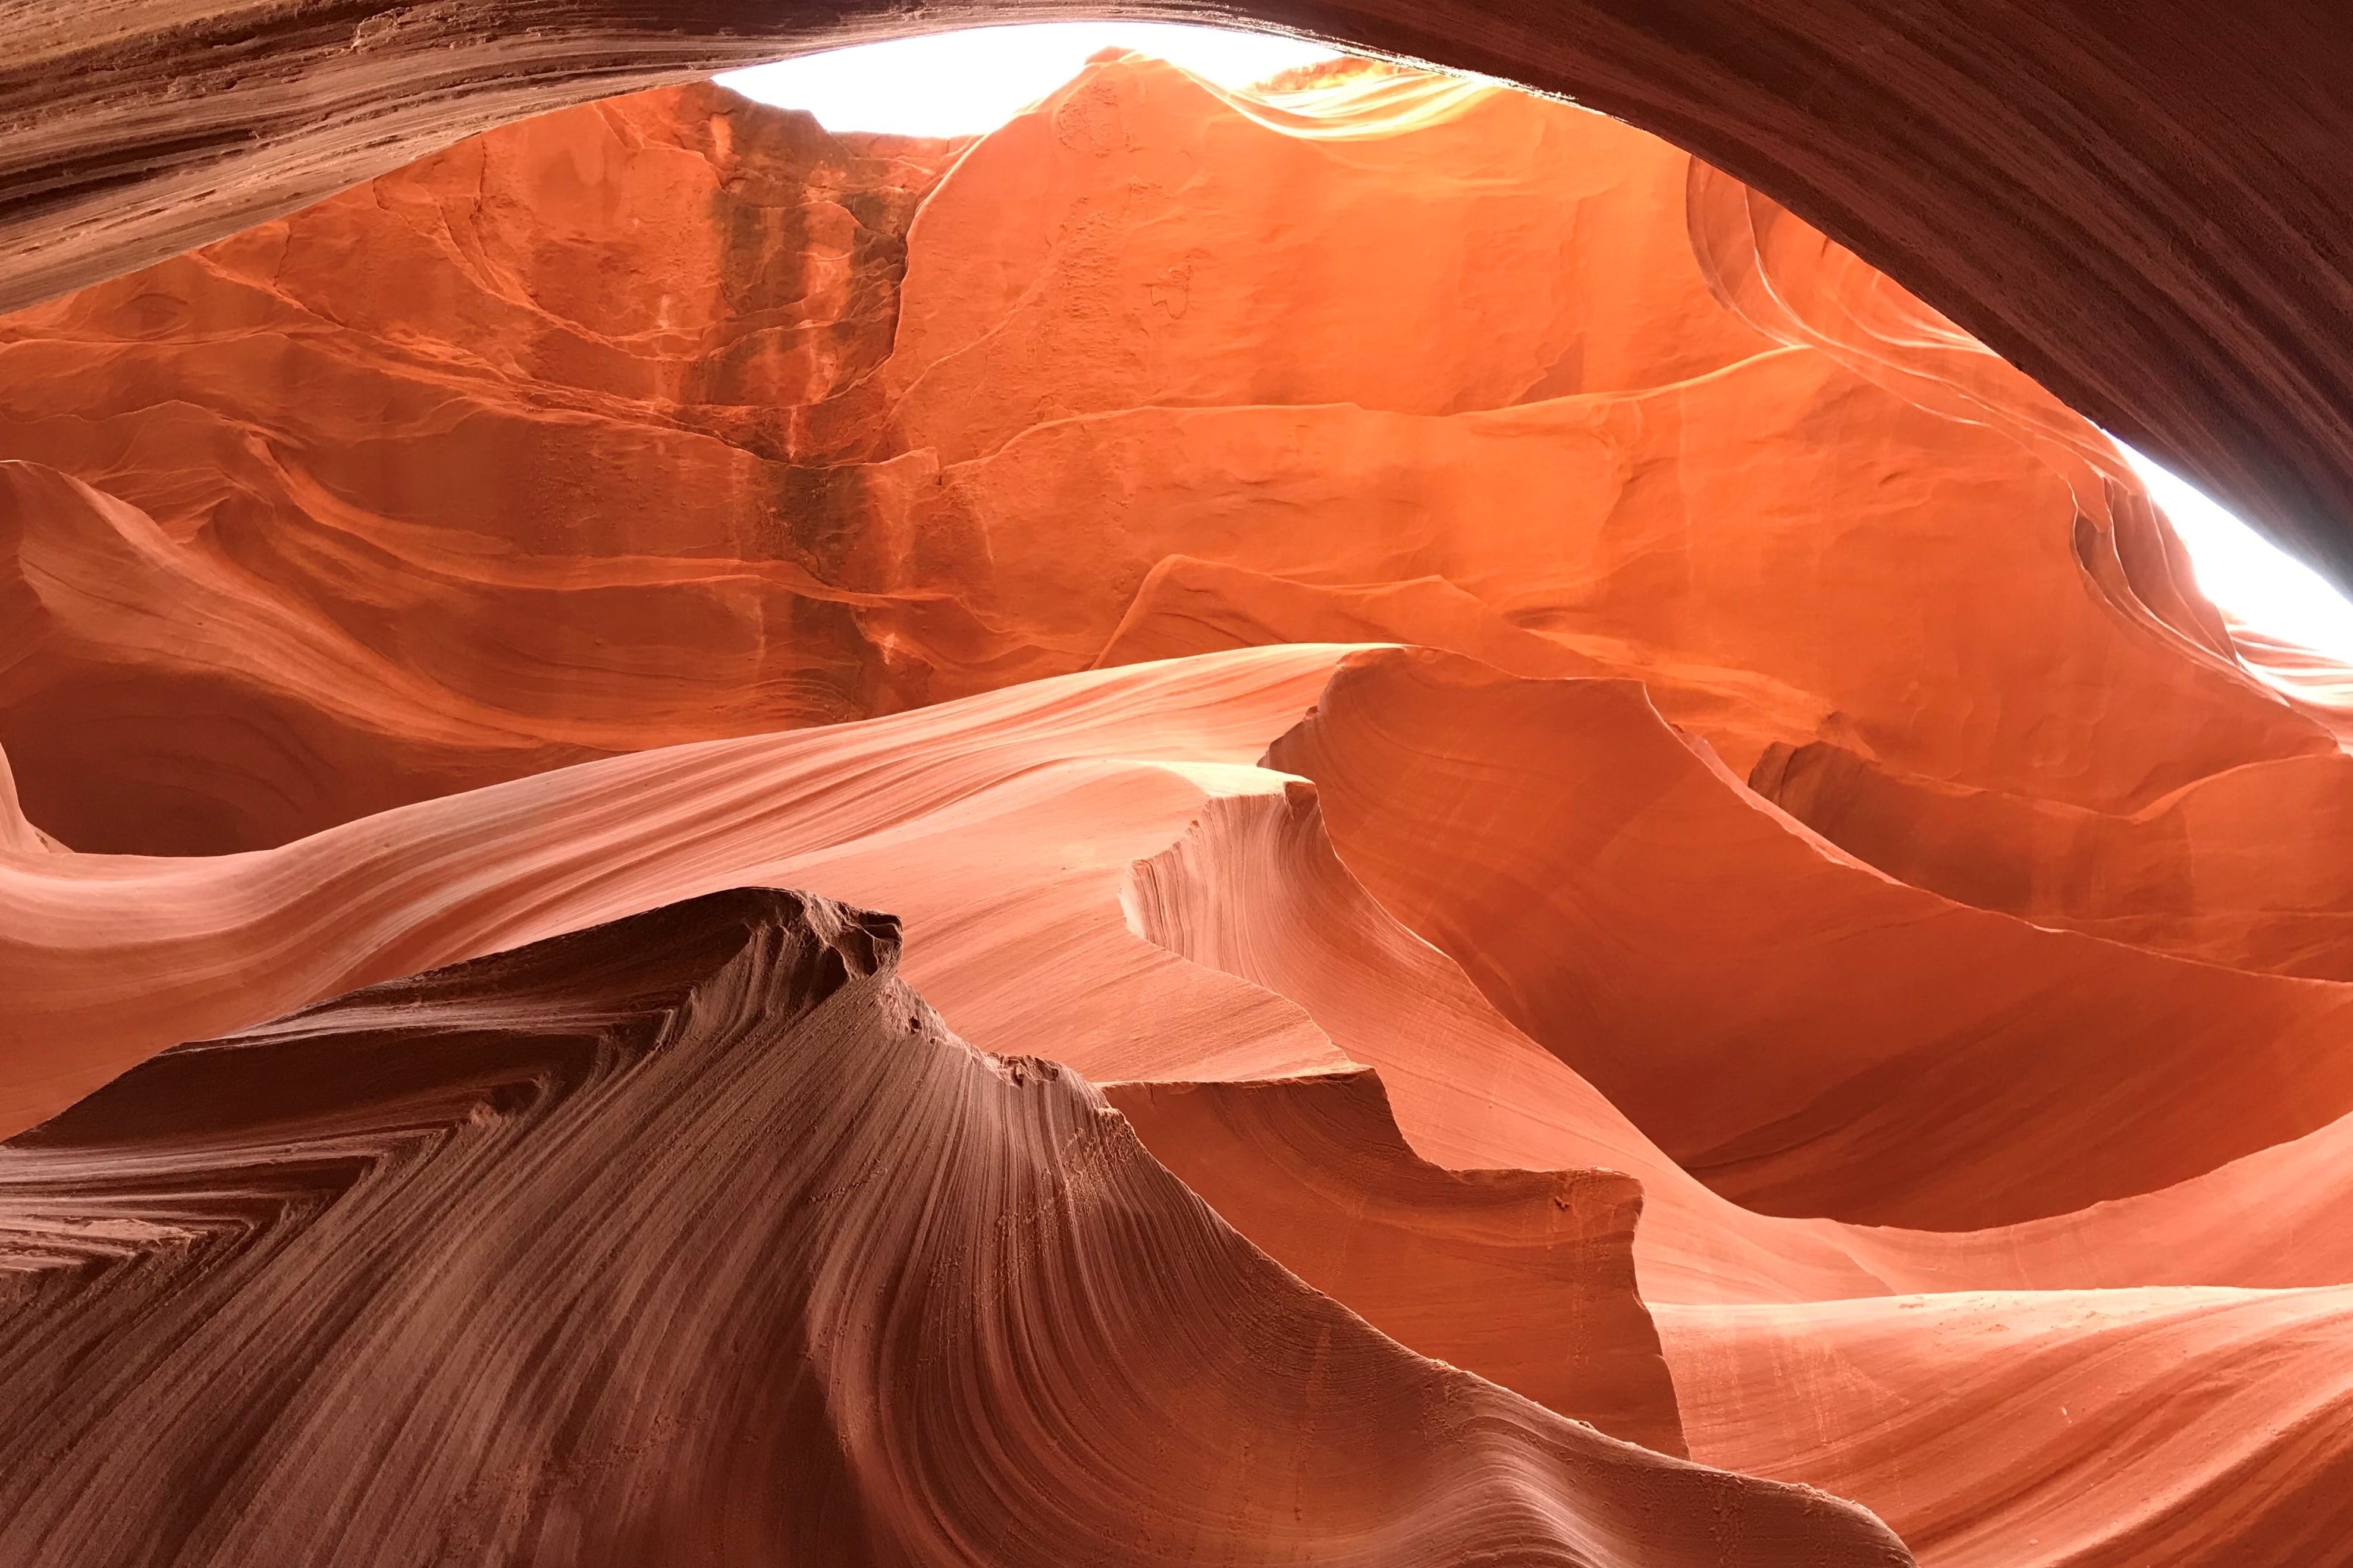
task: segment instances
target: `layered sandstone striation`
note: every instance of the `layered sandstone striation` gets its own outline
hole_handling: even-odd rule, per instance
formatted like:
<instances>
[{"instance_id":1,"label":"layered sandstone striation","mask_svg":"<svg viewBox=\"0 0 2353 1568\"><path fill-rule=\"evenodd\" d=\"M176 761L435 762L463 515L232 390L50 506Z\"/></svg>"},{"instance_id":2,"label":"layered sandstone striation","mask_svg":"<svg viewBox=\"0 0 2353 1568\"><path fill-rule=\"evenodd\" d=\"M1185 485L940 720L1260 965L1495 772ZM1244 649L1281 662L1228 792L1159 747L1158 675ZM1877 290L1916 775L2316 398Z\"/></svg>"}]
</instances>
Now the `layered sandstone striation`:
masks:
<instances>
[{"instance_id":1,"label":"layered sandstone striation","mask_svg":"<svg viewBox=\"0 0 2353 1568\"><path fill-rule=\"evenodd\" d=\"M2343 669L2254 637L2205 603L2167 523L2103 436L1969 335L1756 190L1588 110L1406 71L1345 68L1247 96L1118 55L970 146L841 136L697 85L518 124L190 255L0 321L0 1318L2 1541L26 1561L627 1563L681 1544L712 1561L2021 1564L2353 1563L2344 1522L2353 940Z\"/></svg>"},{"instance_id":2,"label":"layered sandstone striation","mask_svg":"<svg viewBox=\"0 0 2353 1568\"><path fill-rule=\"evenodd\" d=\"M718 894L345 997L254 1032L165 1052L0 1152L0 1250L13 1277L0 1403L47 1405L45 1421L13 1423L3 1542L16 1563L500 1560L615 1565L683 1552L716 1563L1087 1562L1117 1539L1125 1561L1413 1563L1508 1554L1526 1563L1710 1565L1727 1560L1891 1564L1905 1557L1883 1526L1813 1491L1681 1464L1610 1439L1398 1346L1254 1250L1155 1162L1092 1087L1050 1063L973 1051L896 977L896 922L795 893L746 889ZM57 1367L102 1358L108 1374L57 1386ZM292 1491L337 1500L332 1509L286 1507Z\"/></svg>"},{"instance_id":3,"label":"layered sandstone striation","mask_svg":"<svg viewBox=\"0 0 2353 1568\"><path fill-rule=\"evenodd\" d=\"M1780 1393L1725 1383L1682 1333L1782 1321L1762 1308L1872 1297L1901 1313L1920 1291L2106 1289L2125 1311L2147 1281L2265 1287L2353 1283L2353 1256L2335 1242L2343 1122L2142 1195L2027 1224L1973 1232L1899 1231L1755 1215L1696 1182L1555 1052L1513 1026L1451 956L1401 926L1335 856L1315 789L1250 760L1372 692L1411 725L1393 692L1431 656L1314 647L1259 649L1065 678L867 724L618 758L396 813L264 856L194 862L76 857L16 833L11 889L33 912L11 941L13 986L82 1025L126 1020L114 1061L245 1010L268 1013L365 976L482 952L745 879L791 879L909 910L910 967L964 1031L1002 1051L1030 1042L1113 1088L1147 1142L1280 1261L1413 1349L1471 1367L1603 1426L1665 1444L1653 1368L1663 1348L1680 1427L1694 1399L1733 1402L1691 1441L1697 1455L1820 1484L1836 1476L1902 1528L1917 1521L1918 1448L1873 1448L1907 1484L1893 1491L1803 1448L1758 1449L1788 1418ZM2016 1552L2042 1519L2030 1498L1974 1515L1970 1529ZM1502 1269L1520 1282L1511 1293L1452 1294ZM1532 682L1618 700L1620 681ZM1685 1303L1652 1331L1629 1279L1649 1302ZM2266 1438L2248 1449L2247 1465L2294 1464ZM1377 1071L1396 1133L1364 1094ZM2024 1375L2000 1384L2031 1405L2042 1385ZM1992 1180L2011 1156L1994 1147L1974 1167ZM1607 1205L1638 1182L1640 1217ZM1923 1384L1958 1399L1966 1379ZM2204 1529L2194 1507L2168 1528Z\"/></svg>"}]
</instances>

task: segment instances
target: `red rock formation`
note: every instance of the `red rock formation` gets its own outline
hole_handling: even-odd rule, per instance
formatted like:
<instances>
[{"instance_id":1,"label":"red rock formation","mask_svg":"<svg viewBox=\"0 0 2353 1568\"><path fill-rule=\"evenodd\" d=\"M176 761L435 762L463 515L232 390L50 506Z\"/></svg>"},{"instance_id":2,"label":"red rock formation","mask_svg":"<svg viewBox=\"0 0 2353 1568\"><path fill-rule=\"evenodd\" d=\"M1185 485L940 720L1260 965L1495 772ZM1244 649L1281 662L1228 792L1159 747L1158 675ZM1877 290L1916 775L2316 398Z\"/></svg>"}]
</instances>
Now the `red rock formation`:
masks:
<instances>
[{"instance_id":1,"label":"red rock formation","mask_svg":"<svg viewBox=\"0 0 2353 1568\"><path fill-rule=\"evenodd\" d=\"M233 566L180 546L142 510L50 468L0 461L0 537L5 540L6 647L0 658L10 700L4 733L25 760L25 805L68 841L103 851L127 834L149 847L188 849L273 841L297 829L460 789L491 776L556 766L577 756L480 703L469 703L393 658L354 643L309 606L269 592Z\"/></svg>"},{"instance_id":2,"label":"red rock formation","mask_svg":"<svg viewBox=\"0 0 2353 1568\"><path fill-rule=\"evenodd\" d=\"M1271 1263L1154 1163L1092 1087L1048 1063L971 1051L896 977L896 922L789 893L724 893L350 996L252 1033L165 1053L0 1152L0 1243L13 1275L0 1407L43 1418L8 1422L0 1540L12 1562L409 1563L439 1556L614 1565L685 1552L712 1563L1082 1562L1115 1540L1127 1561L1421 1563L1487 1557L1576 1564L1898 1563L1907 1557L1875 1521L1815 1492L1690 1467L1601 1436L1481 1381L1412 1355ZM105 1365L60 1387L57 1369Z\"/></svg>"},{"instance_id":3,"label":"red rock formation","mask_svg":"<svg viewBox=\"0 0 2353 1568\"><path fill-rule=\"evenodd\" d=\"M1360 400L1377 406L1472 406L1720 366L1761 341L1707 303L1677 218L1684 159L1620 126L1494 93L1411 77L1348 118L1266 125L1164 66L1108 66L998 135L927 211L914 296L891 356L902 230L948 148L834 137L706 87L599 107L502 132L250 235L19 319L1 356L24 389L8 410L8 452L54 463L145 510L185 552L159 550L166 576L208 575L311 621L321 660L352 668L302 743L252 744L290 704L320 701L272 670L158 669L139 702L174 716L168 736L114 723L66 756L43 740L91 686L122 680L61 649L0 697L24 792L51 830L83 848L194 853L268 845L392 804L619 749L851 716L1082 665L1101 646L1134 584L1113 577L1065 607L1029 558L1063 535L1028 497L1016 556L992 582L993 550L914 499L1040 413L1170 401ZM1420 224L1465 237L1412 279L1373 267L1278 300L1253 288L1260 270L1196 274L1205 238L1236 258L1266 238L1271 204L1331 192L1289 242L1303 256L1393 210L1401 188L1419 188ZM1140 176L1056 137L1108 114L1156 159L1197 157L1221 174L1154 228L1090 212ZM1460 305L1464 268L1487 280L1486 329L1409 363L1368 323ZM1527 339L1525 275L1567 249L1587 259L1553 287L1545 330ZM1060 247L1000 257L1007 202L1029 204ZM1066 283L1110 266L1136 275L1145 316ZM402 710L420 700L474 719L461 745ZM974 395L975 341L1024 368ZM1646 247L1573 247L1595 225L1649 236ZM978 279L1008 280L1033 304L1007 321ZM1538 221L1494 200L1495 182L1544 196ZM19 524L36 534L75 530L72 508ZM1585 182L1555 189L1561 157L1590 167ZM184 599L166 580L146 600L159 616ZM93 801L79 782L101 771L118 795ZM904 460L825 467L846 451ZM1431 157L1470 173L1428 180ZM153 687L207 685L167 703Z\"/></svg>"},{"instance_id":4,"label":"red rock formation","mask_svg":"<svg viewBox=\"0 0 2353 1568\"><path fill-rule=\"evenodd\" d=\"M1684 1454L1673 1388L1636 1285L1632 1246L1642 1191L1634 1178L1612 1172L1448 1171L1415 1156L1398 1130L1377 1073L1362 1070L1264 1082L1110 1085L1106 1095L1153 1153L1240 1233L1302 1278L1400 1342L1657 1452ZM1510 1310L1465 1310L1481 1302L1511 1302Z\"/></svg>"},{"instance_id":5,"label":"red rock formation","mask_svg":"<svg viewBox=\"0 0 2353 1568\"><path fill-rule=\"evenodd\" d=\"M269 996L272 968L312 958L323 910L371 889L356 930L416 933L386 949L387 966L487 948L742 876L742 867L889 894L915 910L916 950L956 1001L949 1010L1005 1047L1026 1041L1109 1077L1264 1077L1271 1046L1312 1072L1370 1058L1398 1089L1399 1125L1423 1150L1458 1168L1609 1164L1637 1173L1650 1197L1635 1258L1651 1299L1783 1301L1909 1288L2088 1284L2097 1276L2353 1275L2353 1255L2327 1256L2337 1128L2150 1199L1975 1237L1908 1236L1746 1215L1691 1181L1553 1057L1513 1031L1441 954L1410 938L1350 881L1323 845L1312 797L1240 763L1309 700L1337 650L1271 649L1074 678L867 725L615 760L406 811L268 856L216 863L120 862L62 855L18 837L17 894L81 889L82 933L250 909L255 921L238 947L84 946L79 968L153 1008L157 974L241 973ZM1397 1281L1424 1279L1473 1238L1444 1240L1423 1272L1324 1270L1318 1234L1265 1226L1267 1189L1231 1191L1221 1194L1330 1288L1359 1290L1377 1319L1398 1310ZM2021 1504L1994 1510L1985 1527L2014 1545L2040 1517ZM1144 962L1157 944L1254 983L1219 986L1215 970ZM1678 1359L1679 1402L1708 1394L1706 1362ZM1123 875L1135 844L1182 837L1184 847ZM54 902L23 930L78 944ZM1568 1303L1539 1290L1513 1317L1523 1327ZM1426 1317L1439 1353L1466 1346L1456 1322ZM1198 1158L1200 1143L1161 1129L1172 1159ZM1531 1342L1506 1337L1488 1350L1526 1359ZM42 977L19 968L11 984L28 995ZM1120 949L1127 927L1150 940Z\"/></svg>"},{"instance_id":6,"label":"red rock formation","mask_svg":"<svg viewBox=\"0 0 2353 1568\"><path fill-rule=\"evenodd\" d=\"M1282 795L1245 795L1210 802L1187 838L1134 868L1126 901L1136 931L1198 963L1248 980L1297 1004L1337 1047L1380 1072L1401 1129L1426 1156L1459 1169L1590 1163L1630 1173L1642 1182L1645 1206L1634 1253L1646 1300L1705 1304L1790 1302L1931 1291L2065 1290L2157 1283L2290 1287L2353 1281L2353 1252L2329 1218L2344 1200L2343 1145L2353 1134L2352 1118L2158 1192L2044 1220L1975 1232L1912 1232L1767 1216L1728 1203L1676 1164L1587 1081L1504 1019L1452 960L1404 929L1335 856L1314 796L1294 784Z\"/></svg>"},{"instance_id":7,"label":"red rock formation","mask_svg":"<svg viewBox=\"0 0 2353 1568\"><path fill-rule=\"evenodd\" d=\"M1757 792L1852 852L1900 879L1986 909L2233 967L2331 980L2353 979L2353 872L2345 815L2353 808L2353 760L2337 753L2243 764L2187 784L2133 814L2101 812L2021 795L1933 783L1887 768L1829 742L1768 749L1748 782Z\"/></svg>"},{"instance_id":8,"label":"red rock formation","mask_svg":"<svg viewBox=\"0 0 2353 1568\"><path fill-rule=\"evenodd\" d=\"M797 883L902 912L917 936L911 976L985 1047L1033 1024L1055 1033L1055 1056L1101 1079L1184 1075L1252 1078L1346 1065L1312 1026L1288 1010L1231 1009L1225 986L1127 931L1117 890L1130 863L1177 838L1209 795L1282 786L1250 764L1314 697L1341 649L1260 648L1216 660L1082 675L859 725L702 743L604 760L390 812L259 854L202 858L75 856L43 844L19 816L0 837L0 988L14 999L0 1026L0 1129L29 1127L165 1045L240 1028L346 990L746 881ZM1043 950L1085 1004L1040 984L1033 954Z\"/></svg>"},{"instance_id":9,"label":"red rock formation","mask_svg":"<svg viewBox=\"0 0 2353 1568\"><path fill-rule=\"evenodd\" d=\"M1942 1228L2015 1223L2170 1184L2353 1111L2353 1077L2327 1044L2353 1023L2353 992L2208 969L1970 910L1887 879L1759 805L1709 752L1679 738L1629 681L1518 681L1460 658L1403 651L1354 658L1337 672L1313 718L1269 750L1270 765L1316 780L1338 850L1383 905L1459 962L1514 1021L1591 1080L1687 1169L1754 1208ZM2099 1082L2108 1116L2088 1127L2061 1086ZM2248 1040L2264 1041L2264 1070L2246 1071Z\"/></svg>"},{"instance_id":10,"label":"red rock formation","mask_svg":"<svg viewBox=\"0 0 2353 1568\"><path fill-rule=\"evenodd\" d=\"M2027 1563L2342 1563L2348 1560L2348 1492L2347 1337L2353 1294L2341 1289L2284 1292L2183 1289L1919 1297L1745 1311L1664 1312L1697 1453L1716 1462L1810 1481L1870 1502L1927 1562L1987 1568ZM1806 1389L1805 1413L1791 1410L1791 1386Z\"/></svg>"},{"instance_id":11,"label":"red rock formation","mask_svg":"<svg viewBox=\"0 0 2353 1568\"><path fill-rule=\"evenodd\" d=\"M2329 731L2249 677L2098 433L1815 233L1663 145L1588 112L1423 76L1342 80L1271 104L1232 100L1155 61L1110 58L968 152L909 221L950 148L837 138L703 87L568 112L492 135L242 237L0 323L0 440L147 514L142 616L173 618L198 578L301 626L305 658L222 668L185 635L127 672L62 609L0 684L0 731L34 818L77 848L191 854L269 846L403 801L644 745L877 713L1135 656L1170 580L1262 601L1441 581L1380 605L1380 631L1543 671L1635 674L1743 772L1769 747L1832 738L1927 779L2128 813L2226 765L2333 752ZM92 504L20 499L23 536L79 550ZM1446 238L1401 250L1363 243L1388 224ZM1298 635L1246 612L1228 638Z\"/></svg>"},{"instance_id":12,"label":"red rock formation","mask_svg":"<svg viewBox=\"0 0 2353 1568\"><path fill-rule=\"evenodd\" d=\"M9 503L20 552L141 553L135 577L111 570L109 615L186 624L135 642L90 631L88 595L29 578L16 590L47 599L49 630L7 672L0 728L30 807L64 839L84 848L204 853L276 843L390 805L652 743L832 720L904 704L840 592L811 580L828 551L826 479L786 462L815 426L858 427L860 382L890 351L906 221L954 146L870 137L855 152L813 128L706 86L522 125L292 217L25 318L0 355L28 395L13 400L6 455L57 463L114 498L99 503L20 479ZM210 630L210 607L276 622L269 641Z\"/></svg>"},{"instance_id":13,"label":"red rock formation","mask_svg":"<svg viewBox=\"0 0 2353 1568\"><path fill-rule=\"evenodd\" d=\"M2350 44L2342 19L2299 0L2250 0L2220 28L2210 7L2172 0L2125 8L2088 0L2023 8L2003 0L1953 0L1923 16L1844 0L1792 7L1753 0L1704 0L1666 14L1649 0L1518 0L1512 5L1384 0L1155 0L1152 16L1252 21L1536 86L1650 127L1788 202L2129 439L2238 502L2263 526L2351 583L2353 373L2330 348L2352 292L2340 240L2353 201L2337 170L2353 130L2334 87ZM913 14L859 3L776 7L736 0L580 0L524 8L509 0L445 0L428 8L367 0L324 16L286 0L173 0L132 13L27 5L0 85L0 120L12 131L0 159L0 300L24 303L133 268L280 214L505 120L733 64L916 29L1129 8L965 0Z\"/></svg>"},{"instance_id":14,"label":"red rock formation","mask_svg":"<svg viewBox=\"0 0 2353 1568\"><path fill-rule=\"evenodd\" d=\"M635 1562L657 1541L721 1561L1258 1561L1904 1562L1852 1507L1643 1451L1574 1425L1867 1503L1933 1563L2341 1563L2343 1226L2353 1121L2342 672L2318 669L2218 616L2106 439L1939 314L1757 192L1588 111L1398 71L1345 72L1243 98L1116 56L973 147L844 137L696 87L532 121L163 266L0 322L0 1131L11 1340L0 1357L0 1554L76 1563L164 1539L174 1560Z\"/></svg>"},{"instance_id":15,"label":"red rock formation","mask_svg":"<svg viewBox=\"0 0 2353 1568\"><path fill-rule=\"evenodd\" d=\"M1598 1160L1640 1174L1647 1194L1637 1261L1648 1299L1709 1304L1657 1309L1686 1422L1703 1456L1867 1499L1929 1563L2337 1562L2342 1292L2117 1289L2140 1283L2295 1285L2353 1279L2337 1235L2347 1121L2153 1195L1974 1235L1924 1235L1766 1219L1715 1199L1651 1147L1599 1096L1501 1020L1445 959L1407 935L1347 877L1316 831L1316 815L1255 795L1215 807L1194 836L1149 865L1155 936L1299 1000L1345 1050L1379 1065L1416 1146L1453 1164Z\"/></svg>"},{"instance_id":16,"label":"red rock formation","mask_svg":"<svg viewBox=\"0 0 2353 1568\"><path fill-rule=\"evenodd\" d=\"M997 452L1042 424L1145 408L1349 405L1370 411L1440 415L1655 386L1719 371L1767 345L1746 321L1715 308L1683 231L1686 157L1623 124L1517 94L1424 74L1335 82L1271 105L1232 100L1168 65L1113 58L979 142L926 205L913 233L899 339L885 369L901 440L952 466ZM1386 234L1412 243L1353 244ZM1442 333L1409 326L1442 319Z\"/></svg>"}]
</instances>

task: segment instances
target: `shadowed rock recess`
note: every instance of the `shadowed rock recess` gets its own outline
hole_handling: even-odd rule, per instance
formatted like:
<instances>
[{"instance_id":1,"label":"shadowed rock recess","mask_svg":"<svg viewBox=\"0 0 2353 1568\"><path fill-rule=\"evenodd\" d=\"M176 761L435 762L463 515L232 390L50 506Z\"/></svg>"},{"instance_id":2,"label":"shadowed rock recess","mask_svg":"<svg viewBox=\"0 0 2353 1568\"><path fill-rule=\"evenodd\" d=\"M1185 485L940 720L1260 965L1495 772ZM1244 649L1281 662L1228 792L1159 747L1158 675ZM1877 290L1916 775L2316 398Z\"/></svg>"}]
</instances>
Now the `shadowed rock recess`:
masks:
<instances>
[{"instance_id":1,"label":"shadowed rock recess","mask_svg":"<svg viewBox=\"0 0 2353 1568\"><path fill-rule=\"evenodd\" d=\"M24 304L0 328L0 1562L65 1565L1525 1564L1618 1568L2346 1568L2353 1554L2353 672L2210 605L2168 521L2105 435L1935 306L1952 306L2079 405L2127 410L2278 497L2327 492L2327 396L2288 396L2273 355L2334 273L2219 315L2189 312L2188 243L2134 259L2112 205L2045 209L2112 160L2056 160L2042 195L1937 208L1983 98L1918 91L1881 163L1855 162L1857 58L1780 94L1846 7L1635 23L1600 4L1401 19L1331 8L1300 24L1614 95L1736 172L1584 108L1382 63L1337 62L1237 92L1115 50L986 137L840 135L700 82L497 121L774 47L774 16L603 6L291 7L152 6L29 28L71 118L0 140L0 271ZM1970 74L1938 41L1984 7L1873 26L1882 95ZM2154 13L2069 112L2189 69ZM2236 153L2168 139L2116 202ZM1765 192L1917 268L1918 297ZM2063 5L2014 35L2087 49L2101 34ZM196 50L182 100L140 95L143 70ZM2249 19L2199 80L2241 80ZM906 21L802 13L788 36ZM172 114L224 117L159 154Z\"/></svg>"}]
</instances>

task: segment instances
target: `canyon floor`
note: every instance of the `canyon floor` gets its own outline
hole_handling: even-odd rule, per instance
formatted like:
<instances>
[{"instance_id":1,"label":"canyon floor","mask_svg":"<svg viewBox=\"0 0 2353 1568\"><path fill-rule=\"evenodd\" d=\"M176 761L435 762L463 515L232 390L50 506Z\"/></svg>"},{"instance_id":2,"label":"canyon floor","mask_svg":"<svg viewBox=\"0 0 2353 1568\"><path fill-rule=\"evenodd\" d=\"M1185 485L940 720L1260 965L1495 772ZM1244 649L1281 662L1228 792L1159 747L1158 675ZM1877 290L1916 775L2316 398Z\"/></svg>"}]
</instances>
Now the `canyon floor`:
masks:
<instances>
[{"instance_id":1,"label":"canyon floor","mask_svg":"<svg viewBox=\"0 0 2353 1568\"><path fill-rule=\"evenodd\" d=\"M207 247L0 319L0 1560L12 1564L1227 1564L2321 1568L2353 1553L2353 677L2206 601L2168 521L2108 437L1952 323L1757 191L1617 121L1499 87L1352 62L1233 91L1116 51L995 132L958 141L842 133L700 83L512 124Z\"/></svg>"}]
</instances>

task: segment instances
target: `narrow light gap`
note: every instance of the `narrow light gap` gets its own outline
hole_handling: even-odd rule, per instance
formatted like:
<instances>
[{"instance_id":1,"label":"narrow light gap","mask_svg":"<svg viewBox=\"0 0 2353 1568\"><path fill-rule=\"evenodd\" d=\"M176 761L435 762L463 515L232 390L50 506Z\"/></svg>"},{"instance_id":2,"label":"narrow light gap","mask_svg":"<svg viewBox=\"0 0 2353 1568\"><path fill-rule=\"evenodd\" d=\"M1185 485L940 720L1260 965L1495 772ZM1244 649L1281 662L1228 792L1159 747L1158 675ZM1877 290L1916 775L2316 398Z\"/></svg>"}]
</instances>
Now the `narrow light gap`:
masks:
<instances>
[{"instance_id":1,"label":"narrow light gap","mask_svg":"<svg viewBox=\"0 0 2353 1568\"><path fill-rule=\"evenodd\" d=\"M2309 567L2263 536L2248 523L2185 479L2120 441L2116 445L2142 479L2187 550L2200 589L2227 617L2265 636L2309 650L2338 663L2353 666L2353 604Z\"/></svg>"},{"instance_id":2,"label":"narrow light gap","mask_svg":"<svg viewBox=\"0 0 2353 1568\"><path fill-rule=\"evenodd\" d=\"M1098 51L1117 47L1156 57L1229 90L1242 89L1281 73L1339 58L1339 52L1321 44L1276 35L1176 24L1102 22L1029 24L931 34L808 55L722 75L719 83L760 102L809 111L826 129L929 136L981 134L996 129L1066 82Z\"/></svg>"}]
</instances>

